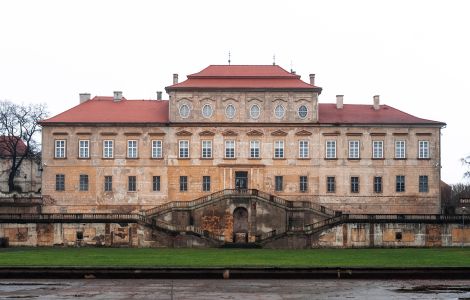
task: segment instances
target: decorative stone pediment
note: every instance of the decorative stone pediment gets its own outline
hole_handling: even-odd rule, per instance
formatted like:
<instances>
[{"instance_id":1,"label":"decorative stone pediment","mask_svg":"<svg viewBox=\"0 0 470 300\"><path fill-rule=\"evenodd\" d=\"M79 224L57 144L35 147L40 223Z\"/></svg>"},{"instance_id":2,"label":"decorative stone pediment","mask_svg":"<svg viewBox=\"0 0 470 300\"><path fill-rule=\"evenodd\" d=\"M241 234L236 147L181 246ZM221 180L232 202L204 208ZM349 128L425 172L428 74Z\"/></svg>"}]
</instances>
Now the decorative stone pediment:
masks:
<instances>
[{"instance_id":1,"label":"decorative stone pediment","mask_svg":"<svg viewBox=\"0 0 470 300\"><path fill-rule=\"evenodd\" d=\"M239 99L237 99L230 97L224 97L223 99L222 97L222 102L231 101L235 102L239 102Z\"/></svg>"},{"instance_id":2,"label":"decorative stone pediment","mask_svg":"<svg viewBox=\"0 0 470 300\"><path fill-rule=\"evenodd\" d=\"M184 130L178 132L177 131L176 136L191 136L192 134L191 132Z\"/></svg>"},{"instance_id":3,"label":"decorative stone pediment","mask_svg":"<svg viewBox=\"0 0 470 300\"><path fill-rule=\"evenodd\" d=\"M256 130L252 130L248 132L247 131L247 136L260 136L265 135L260 131Z\"/></svg>"},{"instance_id":4,"label":"decorative stone pediment","mask_svg":"<svg viewBox=\"0 0 470 300\"><path fill-rule=\"evenodd\" d=\"M227 130L223 132L222 135L225 136L236 136L239 134L234 131L230 130Z\"/></svg>"},{"instance_id":5,"label":"decorative stone pediment","mask_svg":"<svg viewBox=\"0 0 470 300\"><path fill-rule=\"evenodd\" d=\"M200 131L199 136L214 136L215 134L216 133L206 130L205 130L201 132Z\"/></svg>"},{"instance_id":6,"label":"decorative stone pediment","mask_svg":"<svg viewBox=\"0 0 470 300\"><path fill-rule=\"evenodd\" d=\"M281 130L277 130L271 133L272 136L286 136L289 134Z\"/></svg>"},{"instance_id":7,"label":"decorative stone pediment","mask_svg":"<svg viewBox=\"0 0 470 300\"><path fill-rule=\"evenodd\" d=\"M296 136L309 136L313 134L309 131L303 130L301 130L295 133Z\"/></svg>"}]
</instances>

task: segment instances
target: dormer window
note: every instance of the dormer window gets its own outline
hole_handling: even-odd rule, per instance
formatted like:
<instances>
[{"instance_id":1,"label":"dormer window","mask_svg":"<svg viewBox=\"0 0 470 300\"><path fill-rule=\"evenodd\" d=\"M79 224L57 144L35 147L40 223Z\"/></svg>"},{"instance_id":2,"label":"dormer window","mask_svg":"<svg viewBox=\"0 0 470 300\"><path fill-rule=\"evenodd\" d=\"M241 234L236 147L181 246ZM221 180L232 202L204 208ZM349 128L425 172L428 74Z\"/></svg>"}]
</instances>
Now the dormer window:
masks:
<instances>
[{"instance_id":1,"label":"dormer window","mask_svg":"<svg viewBox=\"0 0 470 300\"><path fill-rule=\"evenodd\" d=\"M186 104L184 104L180 106L179 113L182 118L186 118L189 117L190 111L190 109L188 105Z\"/></svg>"},{"instance_id":2,"label":"dormer window","mask_svg":"<svg viewBox=\"0 0 470 300\"><path fill-rule=\"evenodd\" d=\"M284 117L285 113L285 108L281 105L280 104L276 106L275 110L275 114L276 118L281 119Z\"/></svg>"},{"instance_id":3,"label":"dormer window","mask_svg":"<svg viewBox=\"0 0 470 300\"><path fill-rule=\"evenodd\" d=\"M253 119L258 119L260 115L261 111L260 107L256 104L255 104L251 106L250 111L250 117Z\"/></svg>"},{"instance_id":4,"label":"dormer window","mask_svg":"<svg viewBox=\"0 0 470 300\"><path fill-rule=\"evenodd\" d=\"M227 118L231 119L234 118L236 111L235 107L231 104L230 104L226 107L225 111L225 115L226 113Z\"/></svg>"},{"instance_id":5,"label":"dormer window","mask_svg":"<svg viewBox=\"0 0 470 300\"><path fill-rule=\"evenodd\" d=\"M298 110L298 114L301 119L305 119L306 118L308 113L308 109L305 105L301 105Z\"/></svg>"},{"instance_id":6,"label":"dormer window","mask_svg":"<svg viewBox=\"0 0 470 300\"><path fill-rule=\"evenodd\" d=\"M213 109L212 109L211 105L207 104L205 104L202 109L202 113L203 117L208 118L210 118L211 117L213 113Z\"/></svg>"}]
</instances>

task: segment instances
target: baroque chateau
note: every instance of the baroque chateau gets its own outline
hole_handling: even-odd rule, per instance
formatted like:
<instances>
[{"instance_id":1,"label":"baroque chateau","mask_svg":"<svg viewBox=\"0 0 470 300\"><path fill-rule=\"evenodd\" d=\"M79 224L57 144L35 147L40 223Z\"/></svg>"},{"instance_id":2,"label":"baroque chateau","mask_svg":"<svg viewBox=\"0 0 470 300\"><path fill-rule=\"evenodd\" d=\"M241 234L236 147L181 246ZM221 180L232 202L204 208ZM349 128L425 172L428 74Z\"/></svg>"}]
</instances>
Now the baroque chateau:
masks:
<instances>
[{"instance_id":1,"label":"baroque chateau","mask_svg":"<svg viewBox=\"0 0 470 300\"><path fill-rule=\"evenodd\" d=\"M276 65L212 65L180 82L177 74L173 74L173 85L165 87L170 100L163 100L159 91L156 100L129 100L118 91L112 96L96 96L91 99L90 94L80 94L80 104L58 115L43 121L43 196L48 199L47 212L133 212L145 210L172 201L188 201L226 189L245 190L255 189L293 201L307 201L345 213L440 213L440 131L444 123L416 117L380 102L379 96L374 96L368 104L343 104L343 96L338 95L335 104L318 103L322 88L315 85L315 75L311 74L308 83L301 80L300 76L287 71Z\"/></svg>"}]
</instances>

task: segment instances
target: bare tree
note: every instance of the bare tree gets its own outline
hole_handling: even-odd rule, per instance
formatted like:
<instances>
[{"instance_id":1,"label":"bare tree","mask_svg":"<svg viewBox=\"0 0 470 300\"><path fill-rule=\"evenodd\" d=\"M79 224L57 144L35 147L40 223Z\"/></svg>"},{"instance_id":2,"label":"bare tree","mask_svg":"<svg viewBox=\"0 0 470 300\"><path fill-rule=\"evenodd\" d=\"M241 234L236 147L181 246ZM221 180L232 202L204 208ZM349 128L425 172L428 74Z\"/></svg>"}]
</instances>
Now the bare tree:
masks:
<instances>
[{"instance_id":1,"label":"bare tree","mask_svg":"<svg viewBox=\"0 0 470 300\"><path fill-rule=\"evenodd\" d=\"M45 104L16 104L9 101L0 101L0 134L3 140L1 144L0 154L4 159L8 159L11 163L9 167L8 180L9 192L14 191L14 179L23 162L26 158L37 159L39 151L39 144L35 139L41 130L39 122L47 116L47 109Z\"/></svg>"},{"instance_id":2,"label":"bare tree","mask_svg":"<svg viewBox=\"0 0 470 300\"><path fill-rule=\"evenodd\" d=\"M462 164L466 165L468 168L468 172L467 170L464 174L464 177L466 177L470 178L470 155L461 159Z\"/></svg>"}]
</instances>

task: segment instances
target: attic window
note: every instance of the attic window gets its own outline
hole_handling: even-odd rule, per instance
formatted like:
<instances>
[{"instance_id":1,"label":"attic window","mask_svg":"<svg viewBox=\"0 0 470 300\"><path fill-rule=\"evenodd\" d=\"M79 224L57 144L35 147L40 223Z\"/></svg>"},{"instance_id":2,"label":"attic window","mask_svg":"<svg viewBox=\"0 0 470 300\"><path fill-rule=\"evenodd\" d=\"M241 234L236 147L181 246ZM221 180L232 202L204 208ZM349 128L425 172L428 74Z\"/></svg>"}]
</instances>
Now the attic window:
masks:
<instances>
[{"instance_id":1,"label":"attic window","mask_svg":"<svg viewBox=\"0 0 470 300\"><path fill-rule=\"evenodd\" d=\"M253 119L258 119L260 115L261 110L259 106L256 104L255 104L251 106L250 111L250 117Z\"/></svg>"},{"instance_id":2,"label":"attic window","mask_svg":"<svg viewBox=\"0 0 470 300\"><path fill-rule=\"evenodd\" d=\"M305 119L308 113L308 110L306 106L305 105L301 105L298 110L298 114L301 119Z\"/></svg>"}]
</instances>

